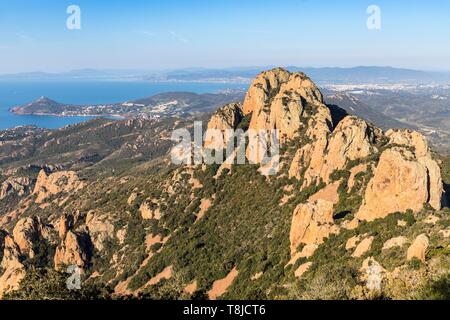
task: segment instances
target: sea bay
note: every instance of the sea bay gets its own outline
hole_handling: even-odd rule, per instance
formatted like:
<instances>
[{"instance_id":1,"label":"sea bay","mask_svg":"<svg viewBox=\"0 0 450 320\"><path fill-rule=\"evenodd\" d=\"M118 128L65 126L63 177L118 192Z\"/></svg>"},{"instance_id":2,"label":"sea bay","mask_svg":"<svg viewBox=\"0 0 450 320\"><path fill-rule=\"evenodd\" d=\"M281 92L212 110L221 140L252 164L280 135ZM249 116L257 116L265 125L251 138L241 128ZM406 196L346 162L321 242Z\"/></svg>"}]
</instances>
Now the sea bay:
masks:
<instances>
[{"instance_id":1,"label":"sea bay","mask_svg":"<svg viewBox=\"0 0 450 320\"><path fill-rule=\"evenodd\" d=\"M40 97L45 96L58 102L72 104L91 104L114 103L147 97L160 93L180 91L199 93L212 93L227 89L246 89L246 85L229 83L171 82L163 82L159 83L142 81L67 81L60 82L48 81L37 82L19 81L0 81L0 130L25 125L34 125L44 128L57 128L91 119L91 117L82 117L74 116L70 117L23 115L18 115L8 112L10 108L32 102Z\"/></svg>"}]
</instances>

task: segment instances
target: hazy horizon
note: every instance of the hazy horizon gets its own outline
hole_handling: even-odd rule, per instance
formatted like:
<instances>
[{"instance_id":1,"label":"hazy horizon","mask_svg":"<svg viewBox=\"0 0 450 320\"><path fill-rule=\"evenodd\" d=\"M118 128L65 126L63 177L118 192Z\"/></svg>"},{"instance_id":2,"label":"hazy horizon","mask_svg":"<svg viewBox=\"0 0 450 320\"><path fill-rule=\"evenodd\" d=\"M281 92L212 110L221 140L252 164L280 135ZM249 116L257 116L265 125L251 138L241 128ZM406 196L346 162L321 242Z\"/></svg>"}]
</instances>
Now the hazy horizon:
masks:
<instances>
[{"instance_id":1,"label":"hazy horizon","mask_svg":"<svg viewBox=\"0 0 450 320\"><path fill-rule=\"evenodd\" d=\"M176 71L181 70L240 70L238 69L246 70L261 69L261 71L268 70L277 67L287 68L291 67L309 69L346 69L369 68L389 68L401 70L407 70L425 72L450 73L450 69L431 69L409 68L405 68L396 66L384 65L356 65L347 67L343 66L326 65L320 66L309 66L287 65L283 65L277 66L273 65L259 66L252 66L247 66L214 67L187 66L178 68L144 69L122 68L103 68L87 67L55 71L51 71L51 72L39 69L19 72L12 72L0 73L0 76L11 75L16 75L33 73L54 74L56 75L75 72L89 71L100 72L126 72L159 73Z\"/></svg>"}]
</instances>

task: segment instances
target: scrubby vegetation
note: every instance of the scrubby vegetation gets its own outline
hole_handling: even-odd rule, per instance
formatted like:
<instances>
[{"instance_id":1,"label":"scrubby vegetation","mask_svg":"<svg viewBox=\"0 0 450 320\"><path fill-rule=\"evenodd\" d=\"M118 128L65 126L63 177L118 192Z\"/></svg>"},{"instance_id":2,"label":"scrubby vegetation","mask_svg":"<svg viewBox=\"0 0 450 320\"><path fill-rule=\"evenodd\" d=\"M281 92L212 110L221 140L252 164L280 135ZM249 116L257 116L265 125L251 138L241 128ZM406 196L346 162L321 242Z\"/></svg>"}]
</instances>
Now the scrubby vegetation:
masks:
<instances>
[{"instance_id":1,"label":"scrubby vegetation","mask_svg":"<svg viewBox=\"0 0 450 320\"><path fill-rule=\"evenodd\" d=\"M66 282L68 278L67 274L57 272L52 269L46 268L38 268L30 267L20 285L20 289L9 293L2 298L6 300L12 299L25 300L35 300L39 299L50 300L86 300L111 299L112 290L103 284L95 284L91 282L82 283L80 291L76 289L68 290Z\"/></svg>"}]
</instances>

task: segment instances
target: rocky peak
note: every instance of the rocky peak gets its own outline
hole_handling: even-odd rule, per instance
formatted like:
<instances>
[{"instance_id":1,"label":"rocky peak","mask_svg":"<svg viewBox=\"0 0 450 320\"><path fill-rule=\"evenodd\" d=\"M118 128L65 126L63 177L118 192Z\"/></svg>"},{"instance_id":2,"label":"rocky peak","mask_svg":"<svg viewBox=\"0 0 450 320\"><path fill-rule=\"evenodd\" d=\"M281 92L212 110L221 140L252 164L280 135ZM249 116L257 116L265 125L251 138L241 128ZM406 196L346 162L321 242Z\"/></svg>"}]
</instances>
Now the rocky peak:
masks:
<instances>
[{"instance_id":1,"label":"rocky peak","mask_svg":"<svg viewBox=\"0 0 450 320\"><path fill-rule=\"evenodd\" d=\"M269 106L274 98L281 93L281 96L287 92L291 92L303 98L305 102L312 103L323 103L323 97L316 85L302 72L292 73L282 68L276 68L271 70L263 72L256 77L249 89L244 101L243 110L244 114L255 113L267 106Z\"/></svg>"},{"instance_id":2,"label":"rocky peak","mask_svg":"<svg viewBox=\"0 0 450 320\"><path fill-rule=\"evenodd\" d=\"M308 136L323 138L331 132L332 120L330 111L323 102L323 97L317 86L303 73L291 73L281 68L277 68L259 74L253 82L247 93L242 107L237 104L227 105L214 114L208 125L208 129L235 129L243 117L247 116L251 118L248 128L256 135L261 132L269 133L276 129L281 142L287 141L299 136L302 128L306 130ZM258 164L261 160L261 146L265 144L264 139L257 136L250 140L247 150L247 159ZM215 145L208 141L207 146ZM228 141L229 136L224 139ZM217 149L223 146L218 145Z\"/></svg>"},{"instance_id":3,"label":"rocky peak","mask_svg":"<svg viewBox=\"0 0 450 320\"><path fill-rule=\"evenodd\" d=\"M302 124L302 118L308 117L305 111L308 105L314 107L314 113L321 113L331 119L329 111L325 106L323 102L323 98L317 86L303 73L291 73L281 68L277 68L260 74L255 80L248 91L244 101L243 110L244 114L252 114L249 129L258 130L279 130L279 135L283 140L290 139L296 136Z\"/></svg>"},{"instance_id":4,"label":"rocky peak","mask_svg":"<svg viewBox=\"0 0 450 320\"><path fill-rule=\"evenodd\" d=\"M260 109L264 106L271 96L274 96L277 92L282 83L286 82L289 78L290 74L287 70L280 68L276 68L271 70L260 73L253 82L248 91L245 97L244 101L243 110L244 114L248 114L256 111Z\"/></svg>"},{"instance_id":5,"label":"rocky peak","mask_svg":"<svg viewBox=\"0 0 450 320\"><path fill-rule=\"evenodd\" d=\"M38 176L33 193L36 195L36 203L42 203L46 199L51 196L63 192L74 192L80 190L83 186L83 182L80 181L77 174L73 171L61 171L53 173L48 176L45 170L41 170Z\"/></svg>"}]
</instances>

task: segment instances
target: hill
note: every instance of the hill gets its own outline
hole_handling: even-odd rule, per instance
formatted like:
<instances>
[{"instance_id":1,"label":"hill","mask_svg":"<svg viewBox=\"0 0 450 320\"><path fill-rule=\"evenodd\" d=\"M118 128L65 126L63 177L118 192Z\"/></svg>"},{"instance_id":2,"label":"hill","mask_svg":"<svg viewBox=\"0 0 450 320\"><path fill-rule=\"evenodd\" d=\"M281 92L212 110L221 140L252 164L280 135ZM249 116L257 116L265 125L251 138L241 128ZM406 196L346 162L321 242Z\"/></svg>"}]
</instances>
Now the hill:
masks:
<instances>
[{"instance_id":1,"label":"hill","mask_svg":"<svg viewBox=\"0 0 450 320\"><path fill-rule=\"evenodd\" d=\"M250 135L233 149L231 163L175 165L167 152L175 142L169 140L162 146L157 144L176 128L186 127L192 134L194 118L171 120L126 120L115 122L101 119L56 131L42 132L36 138L32 128L20 132L18 141L6 134L4 143L17 153L12 158L5 152L1 171L5 197L1 198L0 243L1 260L0 291L5 299L67 298L218 299L383 299L448 298L450 223L447 194L450 174L450 160L432 153L423 135L407 129L383 130L335 106L327 105L319 89L306 74L277 68L259 74L253 82L243 102L227 104L209 117L203 152L220 155L234 140L228 130L241 129ZM69 161L77 151L91 145L107 150L102 157L80 166ZM277 145L277 140L251 136L252 130L279 133L280 150L271 154L269 163L256 150L268 141L270 146ZM82 272L81 290L72 291L66 289L64 272L68 266L78 267ZM35 168L37 162L41 165L32 176L23 169ZM240 150L244 150L245 164L238 163ZM136 139L134 131L140 132L143 138ZM58 163L70 163L63 168Z\"/></svg>"}]
</instances>

